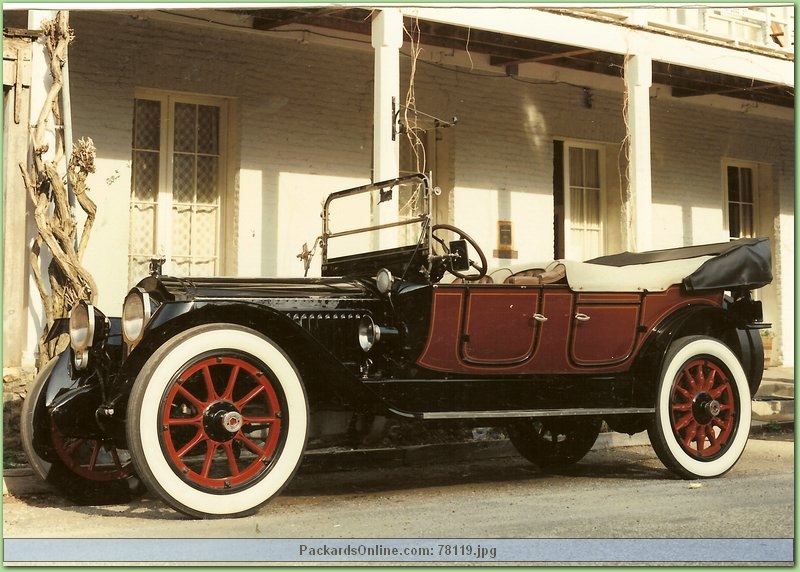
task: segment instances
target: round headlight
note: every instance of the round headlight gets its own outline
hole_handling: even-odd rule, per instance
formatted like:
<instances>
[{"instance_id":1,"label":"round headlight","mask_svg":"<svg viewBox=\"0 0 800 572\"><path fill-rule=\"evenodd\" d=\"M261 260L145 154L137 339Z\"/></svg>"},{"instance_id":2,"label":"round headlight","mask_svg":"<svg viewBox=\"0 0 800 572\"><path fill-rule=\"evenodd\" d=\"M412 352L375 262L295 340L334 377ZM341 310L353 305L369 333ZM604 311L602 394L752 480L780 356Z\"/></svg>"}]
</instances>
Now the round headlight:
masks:
<instances>
[{"instance_id":1,"label":"round headlight","mask_svg":"<svg viewBox=\"0 0 800 572\"><path fill-rule=\"evenodd\" d=\"M376 276L376 286L378 290L381 294L385 294L389 292L393 284L394 278L391 272L387 269L383 268L384 269L379 270Z\"/></svg>"},{"instance_id":2,"label":"round headlight","mask_svg":"<svg viewBox=\"0 0 800 572\"><path fill-rule=\"evenodd\" d=\"M145 291L138 288L133 288L126 297L124 301L122 313L122 326L123 336L126 343L130 347L134 346L141 339L145 326L150 318L150 302L149 295Z\"/></svg>"},{"instance_id":3,"label":"round headlight","mask_svg":"<svg viewBox=\"0 0 800 572\"><path fill-rule=\"evenodd\" d=\"M358 330L358 340L361 348L364 352L368 352L379 339L381 333L370 316L366 315L360 319Z\"/></svg>"},{"instance_id":4,"label":"round headlight","mask_svg":"<svg viewBox=\"0 0 800 572\"><path fill-rule=\"evenodd\" d=\"M95 312L93 306L85 301L81 300L71 309L69 317L69 328L70 342L71 346L76 353L82 353L90 347L93 341L95 332Z\"/></svg>"}]
</instances>

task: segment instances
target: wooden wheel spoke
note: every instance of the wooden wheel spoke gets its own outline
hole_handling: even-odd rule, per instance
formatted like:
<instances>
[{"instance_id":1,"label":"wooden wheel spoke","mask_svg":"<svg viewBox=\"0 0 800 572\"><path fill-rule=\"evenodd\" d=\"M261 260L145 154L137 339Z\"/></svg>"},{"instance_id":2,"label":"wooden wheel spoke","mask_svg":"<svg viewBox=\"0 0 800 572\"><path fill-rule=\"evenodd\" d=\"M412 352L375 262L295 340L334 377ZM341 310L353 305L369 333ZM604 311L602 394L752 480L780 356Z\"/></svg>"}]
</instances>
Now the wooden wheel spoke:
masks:
<instances>
[{"instance_id":1,"label":"wooden wheel spoke","mask_svg":"<svg viewBox=\"0 0 800 572\"><path fill-rule=\"evenodd\" d=\"M232 400L233 390L241 370L241 368L238 364L233 366L232 370L230 375L224 392L221 398L227 400Z\"/></svg>"},{"instance_id":2,"label":"wooden wheel spoke","mask_svg":"<svg viewBox=\"0 0 800 572\"><path fill-rule=\"evenodd\" d=\"M176 452L176 455L178 458L182 458L199 444L204 439L204 435L202 430L198 428L197 432L194 437Z\"/></svg>"},{"instance_id":3,"label":"wooden wheel spoke","mask_svg":"<svg viewBox=\"0 0 800 572\"><path fill-rule=\"evenodd\" d=\"M76 439L64 447L65 453L71 458L77 450L85 441L84 439Z\"/></svg>"},{"instance_id":4,"label":"wooden wheel spoke","mask_svg":"<svg viewBox=\"0 0 800 572\"><path fill-rule=\"evenodd\" d=\"M236 457L231 442L226 442L223 446L228 462L231 476L236 476L240 473Z\"/></svg>"},{"instance_id":5,"label":"wooden wheel spoke","mask_svg":"<svg viewBox=\"0 0 800 572\"><path fill-rule=\"evenodd\" d=\"M210 401L204 402L199 399L181 384L176 385L176 390L196 407L196 409L202 411Z\"/></svg>"},{"instance_id":6,"label":"wooden wheel spoke","mask_svg":"<svg viewBox=\"0 0 800 572\"><path fill-rule=\"evenodd\" d=\"M259 446L259 445L243 434L240 433L237 437L237 440L249 450L256 455L261 455L265 453L264 448Z\"/></svg>"},{"instance_id":7,"label":"wooden wheel spoke","mask_svg":"<svg viewBox=\"0 0 800 572\"><path fill-rule=\"evenodd\" d=\"M245 405L259 394L265 390L264 386L260 385L251 391L245 396L234 404L240 411L243 410Z\"/></svg>"},{"instance_id":8,"label":"wooden wheel spoke","mask_svg":"<svg viewBox=\"0 0 800 572\"><path fill-rule=\"evenodd\" d=\"M90 455L88 463L88 468L93 471L97 465L97 461L100 451L101 446L99 441L96 441L93 446Z\"/></svg>"},{"instance_id":9,"label":"wooden wheel spoke","mask_svg":"<svg viewBox=\"0 0 800 572\"><path fill-rule=\"evenodd\" d=\"M207 365L202 368L203 377L205 382L207 393L207 397L206 402L210 403L218 398L213 382L213 378L212 378L210 369Z\"/></svg>"},{"instance_id":10,"label":"wooden wheel spoke","mask_svg":"<svg viewBox=\"0 0 800 572\"><path fill-rule=\"evenodd\" d=\"M213 459L219 445L214 442L209 440L207 443L207 449L206 454L202 468L200 473L203 478L208 478L213 463Z\"/></svg>"}]
</instances>

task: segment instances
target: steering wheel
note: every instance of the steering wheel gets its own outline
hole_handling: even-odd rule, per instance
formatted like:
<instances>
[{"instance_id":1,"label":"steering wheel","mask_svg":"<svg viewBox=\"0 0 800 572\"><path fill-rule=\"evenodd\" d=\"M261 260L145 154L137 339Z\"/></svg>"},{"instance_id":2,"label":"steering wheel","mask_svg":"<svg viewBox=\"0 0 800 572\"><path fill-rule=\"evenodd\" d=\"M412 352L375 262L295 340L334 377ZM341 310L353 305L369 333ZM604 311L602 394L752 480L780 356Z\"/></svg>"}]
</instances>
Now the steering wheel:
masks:
<instances>
[{"instance_id":1,"label":"steering wheel","mask_svg":"<svg viewBox=\"0 0 800 572\"><path fill-rule=\"evenodd\" d=\"M443 248L445 255L442 259L445 270L457 277L467 281L475 281L479 280L486 275L488 267L486 258L483 252L475 240L462 230L454 226L447 224L437 224L432 227L431 232L432 239L439 243ZM449 231L456 235L461 239L467 242L478 255L480 260L479 264L469 258L469 266L477 271L477 274L467 274L454 269L449 245L440 237L436 235L437 231Z\"/></svg>"}]
</instances>

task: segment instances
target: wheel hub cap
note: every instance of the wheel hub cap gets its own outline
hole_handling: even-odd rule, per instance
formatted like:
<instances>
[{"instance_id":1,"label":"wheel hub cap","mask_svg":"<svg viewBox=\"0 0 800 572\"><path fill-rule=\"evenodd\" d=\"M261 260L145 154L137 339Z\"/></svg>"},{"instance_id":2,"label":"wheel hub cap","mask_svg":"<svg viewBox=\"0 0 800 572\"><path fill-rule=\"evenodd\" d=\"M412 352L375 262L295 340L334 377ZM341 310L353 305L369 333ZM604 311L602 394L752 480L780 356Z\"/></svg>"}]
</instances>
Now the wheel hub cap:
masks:
<instances>
[{"instance_id":1,"label":"wheel hub cap","mask_svg":"<svg viewBox=\"0 0 800 572\"><path fill-rule=\"evenodd\" d=\"M704 391L694 397L693 414L696 421L701 424L709 424L714 418L719 416L722 409L720 402Z\"/></svg>"},{"instance_id":2,"label":"wheel hub cap","mask_svg":"<svg viewBox=\"0 0 800 572\"><path fill-rule=\"evenodd\" d=\"M715 400L712 400L706 404L705 407L708 412L711 416L715 417L719 415L721 410L721 407L719 402Z\"/></svg>"},{"instance_id":3,"label":"wheel hub cap","mask_svg":"<svg viewBox=\"0 0 800 572\"><path fill-rule=\"evenodd\" d=\"M243 418L241 414L233 403L226 401L219 401L210 405L205 412L203 424L207 435L215 441L224 442L231 440L241 429L243 424Z\"/></svg>"},{"instance_id":4,"label":"wheel hub cap","mask_svg":"<svg viewBox=\"0 0 800 572\"><path fill-rule=\"evenodd\" d=\"M227 431L231 433L235 433L239 431L242 425L242 417L240 413L234 411L225 413L222 417L222 425Z\"/></svg>"}]
</instances>

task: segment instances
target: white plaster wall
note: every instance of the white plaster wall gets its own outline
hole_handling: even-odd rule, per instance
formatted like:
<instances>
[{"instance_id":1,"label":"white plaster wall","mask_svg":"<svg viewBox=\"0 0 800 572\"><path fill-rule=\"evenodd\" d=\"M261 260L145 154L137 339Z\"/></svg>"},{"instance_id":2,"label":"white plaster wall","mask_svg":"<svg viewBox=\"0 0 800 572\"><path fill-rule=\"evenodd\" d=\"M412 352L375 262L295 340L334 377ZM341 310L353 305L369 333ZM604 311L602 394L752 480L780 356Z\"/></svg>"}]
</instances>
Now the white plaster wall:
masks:
<instances>
[{"instance_id":1,"label":"white plaster wall","mask_svg":"<svg viewBox=\"0 0 800 572\"><path fill-rule=\"evenodd\" d=\"M74 137L92 136L98 149L98 172L89 180L99 213L86 264L99 282L99 307L111 314L117 313L127 288L128 209L132 110L135 88L142 87L231 97L236 102L232 207L234 211L225 249L233 275L302 275L303 268L296 255L320 233L319 206L325 193L369 181L372 143L372 52L368 44L348 43L347 47L302 43L274 34L249 34L230 29L209 29L108 12L72 10L70 19L77 36L70 55ZM553 138L597 141L618 149L624 137L622 82L603 77L592 92L592 108L586 108L582 85L553 82L556 77L550 70L524 81L485 72L486 65L475 56L476 69L456 71L433 65L418 65L416 99L419 110L442 118L459 117L452 134L455 221L481 243L489 256L495 247L498 218L513 220L518 261L550 259L553 248ZM772 165L778 311L783 358L793 363L794 181L794 122L760 115L747 107L722 109L700 105L692 100L674 100L655 88L652 101L653 247L660 248L724 240L721 165L723 156ZM618 193L625 159L609 156L606 163ZM403 57L400 77L408 77L410 61ZM319 273L316 259L310 274Z\"/></svg>"}]
</instances>

